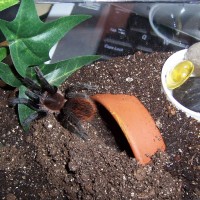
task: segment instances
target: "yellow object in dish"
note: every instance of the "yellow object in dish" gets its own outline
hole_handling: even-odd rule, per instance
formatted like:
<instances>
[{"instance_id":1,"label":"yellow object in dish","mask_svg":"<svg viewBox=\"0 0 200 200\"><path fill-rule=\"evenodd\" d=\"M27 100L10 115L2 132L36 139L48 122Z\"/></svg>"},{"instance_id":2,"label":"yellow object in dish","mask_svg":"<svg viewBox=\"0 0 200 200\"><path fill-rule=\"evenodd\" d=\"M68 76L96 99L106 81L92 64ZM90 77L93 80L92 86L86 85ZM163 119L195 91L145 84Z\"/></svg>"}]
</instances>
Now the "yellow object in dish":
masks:
<instances>
[{"instance_id":1,"label":"yellow object in dish","mask_svg":"<svg viewBox=\"0 0 200 200\"><path fill-rule=\"evenodd\" d=\"M194 71L194 67L193 63L187 60L185 60L176 65L167 75L166 80L167 87L170 89L174 89L182 85L190 76L193 72Z\"/></svg>"}]
</instances>

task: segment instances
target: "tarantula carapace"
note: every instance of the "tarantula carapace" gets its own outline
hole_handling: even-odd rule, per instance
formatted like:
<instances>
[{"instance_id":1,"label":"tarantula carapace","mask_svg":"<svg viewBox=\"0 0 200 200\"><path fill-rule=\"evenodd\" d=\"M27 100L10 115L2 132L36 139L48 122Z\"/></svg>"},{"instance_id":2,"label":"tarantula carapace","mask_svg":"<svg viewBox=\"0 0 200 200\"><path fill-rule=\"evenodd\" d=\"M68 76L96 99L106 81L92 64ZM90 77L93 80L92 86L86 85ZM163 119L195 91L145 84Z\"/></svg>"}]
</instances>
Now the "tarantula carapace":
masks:
<instances>
[{"instance_id":1,"label":"tarantula carapace","mask_svg":"<svg viewBox=\"0 0 200 200\"><path fill-rule=\"evenodd\" d=\"M64 95L60 92L56 86L50 85L48 81L44 77L42 73L38 67L34 67L40 85L36 83L32 80L28 78L23 78L22 80L23 84L29 89L25 92L28 98L15 98L9 100L10 105L23 104L27 105L27 106L36 111L36 112L28 117L23 123L27 125L36 119L46 116L49 112L58 113L59 118L62 125L66 128L73 128L73 132L79 135L81 138L86 139L87 135L81 123L83 121L90 121L96 113L96 107L94 103L86 93L79 93L75 91L89 89L95 89L96 87L86 84L77 84L68 88Z\"/></svg>"}]
</instances>

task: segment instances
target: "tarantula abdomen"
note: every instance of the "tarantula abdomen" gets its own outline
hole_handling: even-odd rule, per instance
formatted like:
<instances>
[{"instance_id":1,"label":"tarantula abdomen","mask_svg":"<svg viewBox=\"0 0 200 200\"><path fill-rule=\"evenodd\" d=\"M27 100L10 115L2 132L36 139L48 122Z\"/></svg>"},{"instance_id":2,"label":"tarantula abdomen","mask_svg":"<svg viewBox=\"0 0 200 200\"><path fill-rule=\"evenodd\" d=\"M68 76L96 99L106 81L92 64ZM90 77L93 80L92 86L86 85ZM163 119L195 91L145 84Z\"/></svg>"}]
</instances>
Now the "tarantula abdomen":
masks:
<instances>
[{"instance_id":1,"label":"tarantula abdomen","mask_svg":"<svg viewBox=\"0 0 200 200\"><path fill-rule=\"evenodd\" d=\"M63 127L67 128L69 130L78 135L83 139L85 140L88 137L86 132L82 125L82 122L86 121L87 122L91 121L93 118L96 112L96 106L89 96L85 95L82 93L78 93L73 95L75 96L72 98L68 98L63 107L61 110L60 115L59 113L58 118Z\"/></svg>"},{"instance_id":2,"label":"tarantula abdomen","mask_svg":"<svg viewBox=\"0 0 200 200\"><path fill-rule=\"evenodd\" d=\"M91 121L93 118L96 112L96 106L92 100L88 97L89 98L77 97L76 98L72 98L67 100L61 111L63 113L63 117L65 118L69 118L74 116L75 117L79 120L82 121Z\"/></svg>"}]
</instances>

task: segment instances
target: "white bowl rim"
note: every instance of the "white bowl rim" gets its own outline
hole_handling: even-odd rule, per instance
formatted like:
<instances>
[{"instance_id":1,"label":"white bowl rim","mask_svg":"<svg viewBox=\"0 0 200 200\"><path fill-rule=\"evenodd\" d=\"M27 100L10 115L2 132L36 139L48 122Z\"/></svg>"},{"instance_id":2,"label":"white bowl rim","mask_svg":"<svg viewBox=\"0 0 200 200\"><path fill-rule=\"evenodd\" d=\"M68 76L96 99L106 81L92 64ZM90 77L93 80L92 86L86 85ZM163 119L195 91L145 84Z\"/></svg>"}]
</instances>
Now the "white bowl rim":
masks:
<instances>
[{"instance_id":1,"label":"white bowl rim","mask_svg":"<svg viewBox=\"0 0 200 200\"><path fill-rule=\"evenodd\" d=\"M200 113L198 112L193 111L185 107L176 100L172 95L172 90L168 89L166 83L166 77L168 72L179 63L184 60L185 53L187 52L187 49L183 49L173 54L168 58L164 64L162 69L161 76L162 87L168 99L177 109L182 111L185 112L188 117L192 117L199 121L200 121Z\"/></svg>"}]
</instances>

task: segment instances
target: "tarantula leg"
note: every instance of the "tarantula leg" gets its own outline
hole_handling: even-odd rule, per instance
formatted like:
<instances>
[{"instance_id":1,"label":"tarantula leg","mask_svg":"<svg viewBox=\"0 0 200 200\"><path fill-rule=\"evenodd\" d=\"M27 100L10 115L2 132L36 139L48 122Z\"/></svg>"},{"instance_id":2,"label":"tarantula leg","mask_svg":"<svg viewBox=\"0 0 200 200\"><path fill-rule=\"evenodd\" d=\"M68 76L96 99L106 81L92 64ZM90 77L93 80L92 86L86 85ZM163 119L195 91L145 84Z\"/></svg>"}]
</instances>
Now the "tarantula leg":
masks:
<instances>
[{"instance_id":1,"label":"tarantula leg","mask_svg":"<svg viewBox=\"0 0 200 200\"><path fill-rule=\"evenodd\" d=\"M57 91L57 87L55 86L50 85L48 81L44 78L44 76L41 71L38 67L34 67L34 69L39 80L42 88L43 89L51 94L55 94Z\"/></svg>"},{"instance_id":2,"label":"tarantula leg","mask_svg":"<svg viewBox=\"0 0 200 200\"><path fill-rule=\"evenodd\" d=\"M84 98L88 99L90 97L85 93L77 93L73 92L69 92L67 93L66 93L65 97L70 99L71 98Z\"/></svg>"},{"instance_id":3,"label":"tarantula leg","mask_svg":"<svg viewBox=\"0 0 200 200\"><path fill-rule=\"evenodd\" d=\"M67 124L63 125L68 127L66 128L68 128L75 134L84 140L85 140L89 137L88 136L83 127L82 126L81 122L74 114L70 112L69 114L68 112L67 123ZM66 124L66 121L65 122Z\"/></svg>"},{"instance_id":4,"label":"tarantula leg","mask_svg":"<svg viewBox=\"0 0 200 200\"><path fill-rule=\"evenodd\" d=\"M40 91L42 90L41 87L32 80L29 78L25 78L27 77L24 78L21 80L24 84L25 86L34 91L42 92Z\"/></svg>"},{"instance_id":5,"label":"tarantula leg","mask_svg":"<svg viewBox=\"0 0 200 200\"><path fill-rule=\"evenodd\" d=\"M22 122L22 126L29 126L31 122L39 118L43 117L47 115L47 111L43 110L40 110L32 114L28 117Z\"/></svg>"},{"instance_id":6,"label":"tarantula leg","mask_svg":"<svg viewBox=\"0 0 200 200\"><path fill-rule=\"evenodd\" d=\"M95 90L99 87L98 86L92 85L85 83L77 83L73 85L68 88L67 92L69 92L79 90Z\"/></svg>"},{"instance_id":7,"label":"tarantula leg","mask_svg":"<svg viewBox=\"0 0 200 200\"><path fill-rule=\"evenodd\" d=\"M18 104L22 104L26 105L30 108L34 110L38 111L39 107L37 103L36 105L32 100L25 98L12 98L14 99L9 99L8 101L9 105L10 105L14 106Z\"/></svg>"},{"instance_id":8,"label":"tarantula leg","mask_svg":"<svg viewBox=\"0 0 200 200\"><path fill-rule=\"evenodd\" d=\"M25 91L25 93L28 97L34 101L38 101L39 102L40 95L36 93L29 90Z\"/></svg>"},{"instance_id":9,"label":"tarantula leg","mask_svg":"<svg viewBox=\"0 0 200 200\"><path fill-rule=\"evenodd\" d=\"M83 89L90 90L95 90L99 87L95 85L91 85L86 83L77 83L75 86L78 90L79 88L85 90Z\"/></svg>"}]
</instances>

